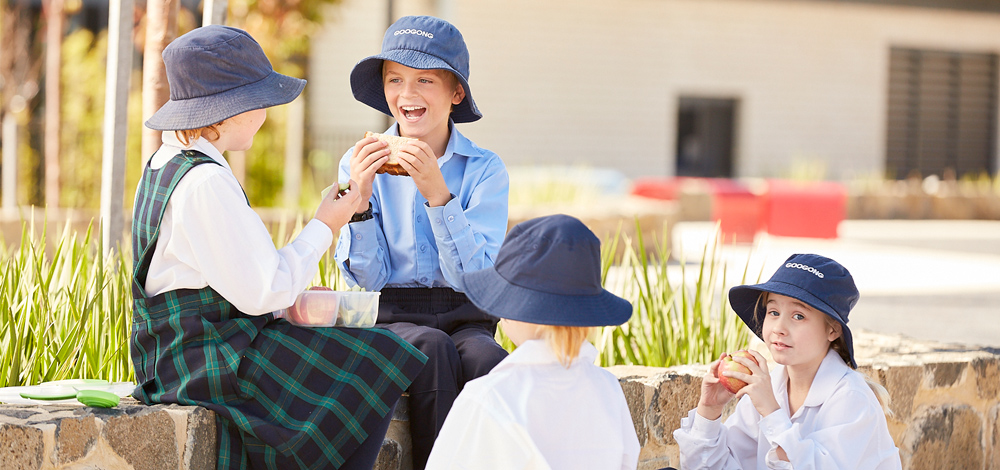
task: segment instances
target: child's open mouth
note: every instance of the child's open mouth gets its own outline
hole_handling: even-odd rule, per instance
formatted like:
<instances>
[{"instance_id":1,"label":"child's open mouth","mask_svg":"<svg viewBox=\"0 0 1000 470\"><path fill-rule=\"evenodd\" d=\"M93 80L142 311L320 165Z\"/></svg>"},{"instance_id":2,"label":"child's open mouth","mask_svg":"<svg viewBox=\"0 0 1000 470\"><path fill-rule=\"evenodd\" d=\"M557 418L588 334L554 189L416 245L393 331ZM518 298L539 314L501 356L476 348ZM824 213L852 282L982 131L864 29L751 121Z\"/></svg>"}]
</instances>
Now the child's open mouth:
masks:
<instances>
[{"instance_id":1,"label":"child's open mouth","mask_svg":"<svg viewBox=\"0 0 1000 470\"><path fill-rule=\"evenodd\" d=\"M405 118L410 119L418 119L423 115L427 108L416 106L403 106L402 109Z\"/></svg>"}]
</instances>

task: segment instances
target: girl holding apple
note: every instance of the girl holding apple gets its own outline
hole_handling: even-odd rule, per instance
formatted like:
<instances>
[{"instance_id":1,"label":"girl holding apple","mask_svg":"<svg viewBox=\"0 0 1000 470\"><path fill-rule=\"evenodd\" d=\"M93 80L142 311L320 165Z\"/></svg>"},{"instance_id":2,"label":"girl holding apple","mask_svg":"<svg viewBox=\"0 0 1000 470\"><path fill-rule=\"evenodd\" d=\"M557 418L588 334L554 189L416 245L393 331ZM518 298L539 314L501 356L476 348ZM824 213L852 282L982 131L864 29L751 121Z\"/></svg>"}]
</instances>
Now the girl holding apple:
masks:
<instances>
[{"instance_id":1,"label":"girl holding apple","mask_svg":"<svg viewBox=\"0 0 1000 470\"><path fill-rule=\"evenodd\" d=\"M733 287L729 293L730 302L741 319L764 341L778 367L769 373L766 359L756 351L740 351L713 363L704 377L698 407L690 412L673 435L679 444L681 469L790 469L794 468L900 470L900 456L887 428L888 395L884 388L857 371L848 316L860 296L850 272L834 260L813 254L798 254L790 256L766 283ZM723 423L720 419L725 405L733 398L739 400L732 415Z\"/></svg>"}]
</instances>

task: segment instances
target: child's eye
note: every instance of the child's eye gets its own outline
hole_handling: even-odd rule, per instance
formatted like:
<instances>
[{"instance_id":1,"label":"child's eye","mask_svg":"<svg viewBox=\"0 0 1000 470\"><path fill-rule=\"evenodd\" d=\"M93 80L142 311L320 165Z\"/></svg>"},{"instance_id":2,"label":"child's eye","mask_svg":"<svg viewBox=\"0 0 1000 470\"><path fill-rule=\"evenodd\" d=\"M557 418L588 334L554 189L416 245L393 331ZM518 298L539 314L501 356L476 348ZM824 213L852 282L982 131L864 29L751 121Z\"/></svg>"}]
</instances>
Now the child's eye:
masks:
<instances>
[{"instance_id":1,"label":"child's eye","mask_svg":"<svg viewBox=\"0 0 1000 470\"><path fill-rule=\"evenodd\" d=\"M418 82L423 83L431 83L431 81L430 79L422 78L418 80L420 81Z\"/></svg>"},{"instance_id":2,"label":"child's eye","mask_svg":"<svg viewBox=\"0 0 1000 470\"><path fill-rule=\"evenodd\" d=\"M401 79L397 78L389 78L385 81L387 81L387 83L399 83Z\"/></svg>"},{"instance_id":3,"label":"child's eye","mask_svg":"<svg viewBox=\"0 0 1000 470\"><path fill-rule=\"evenodd\" d=\"M779 314L778 312L774 310L771 310L767 312L767 315L772 316L779 316Z\"/></svg>"},{"instance_id":4,"label":"child's eye","mask_svg":"<svg viewBox=\"0 0 1000 470\"><path fill-rule=\"evenodd\" d=\"M794 314L793 317L793 319L798 320L804 320L805 318L805 316L801 314Z\"/></svg>"}]
</instances>

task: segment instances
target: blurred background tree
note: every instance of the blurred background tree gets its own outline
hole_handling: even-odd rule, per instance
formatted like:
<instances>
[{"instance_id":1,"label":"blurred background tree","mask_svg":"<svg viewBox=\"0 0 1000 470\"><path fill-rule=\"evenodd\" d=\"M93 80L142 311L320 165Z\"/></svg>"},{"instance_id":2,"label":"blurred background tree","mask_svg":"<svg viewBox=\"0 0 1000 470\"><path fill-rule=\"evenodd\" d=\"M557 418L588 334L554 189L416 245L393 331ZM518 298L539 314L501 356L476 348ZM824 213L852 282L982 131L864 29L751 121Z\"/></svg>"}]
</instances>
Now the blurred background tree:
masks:
<instances>
[{"instance_id":1,"label":"blurred background tree","mask_svg":"<svg viewBox=\"0 0 1000 470\"><path fill-rule=\"evenodd\" d=\"M258 40L277 72L296 77L307 78L307 66L311 43L310 39L322 23L326 5L336 4L340 0L229 0L229 13L226 24L245 30ZM255 138L253 146L246 153L246 170L245 189L252 204L256 206L280 206L280 193L284 180L284 156L289 106L268 109L268 119ZM303 93L308 93L308 85Z\"/></svg>"},{"instance_id":2,"label":"blurred background tree","mask_svg":"<svg viewBox=\"0 0 1000 470\"><path fill-rule=\"evenodd\" d=\"M0 2L0 108L3 120L12 120L17 123L18 177L19 181L17 198L20 203L39 204L43 202L40 154L40 121L32 118L38 115L39 102L36 98L39 93L42 66L41 53L41 42L38 38L40 10L24 2L14 1Z\"/></svg>"},{"instance_id":3,"label":"blurred background tree","mask_svg":"<svg viewBox=\"0 0 1000 470\"><path fill-rule=\"evenodd\" d=\"M79 0L66 0L65 7L68 32L62 43L61 144L60 160L61 174L60 207L98 210L100 202L104 84L107 55L107 5L93 7ZM42 64L44 31L39 27L43 11L27 2L2 1L0 69L0 103L4 116L15 116L22 128L19 170L19 204L40 205L45 204L42 150L44 93L39 93ZM260 44L278 72L305 79L311 36L321 24L324 7L339 0L230 0L225 24L247 30ZM267 120L246 155L245 191L256 208L278 205L283 182L287 107L270 109ZM129 210L141 170L141 77L145 14L141 0L136 7L135 41L137 58L134 62L129 110L128 158L125 204ZM180 36L201 24L201 2L194 0L175 0L182 2L177 22Z\"/></svg>"}]
</instances>

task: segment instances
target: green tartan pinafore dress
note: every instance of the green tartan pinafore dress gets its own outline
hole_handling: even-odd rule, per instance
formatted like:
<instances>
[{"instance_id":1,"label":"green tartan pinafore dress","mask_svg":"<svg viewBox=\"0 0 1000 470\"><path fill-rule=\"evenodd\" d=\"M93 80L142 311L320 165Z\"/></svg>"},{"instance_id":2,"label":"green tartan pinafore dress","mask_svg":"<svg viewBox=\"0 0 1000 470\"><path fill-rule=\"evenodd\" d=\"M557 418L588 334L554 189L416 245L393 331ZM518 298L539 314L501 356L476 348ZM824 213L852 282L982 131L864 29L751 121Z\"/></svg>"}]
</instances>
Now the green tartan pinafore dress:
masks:
<instances>
[{"instance_id":1,"label":"green tartan pinafore dress","mask_svg":"<svg viewBox=\"0 0 1000 470\"><path fill-rule=\"evenodd\" d=\"M173 403L202 406L216 412L219 450L218 468L338 468L382 420L422 367L427 357L397 336L384 329L310 328L295 326L270 314L252 317L241 312L211 288L174 290L148 298L144 285L167 201L179 180L195 165L218 163L198 151L183 151L158 170L145 167L133 216L134 310L130 350L138 386L133 395L145 403Z\"/></svg>"}]
</instances>

